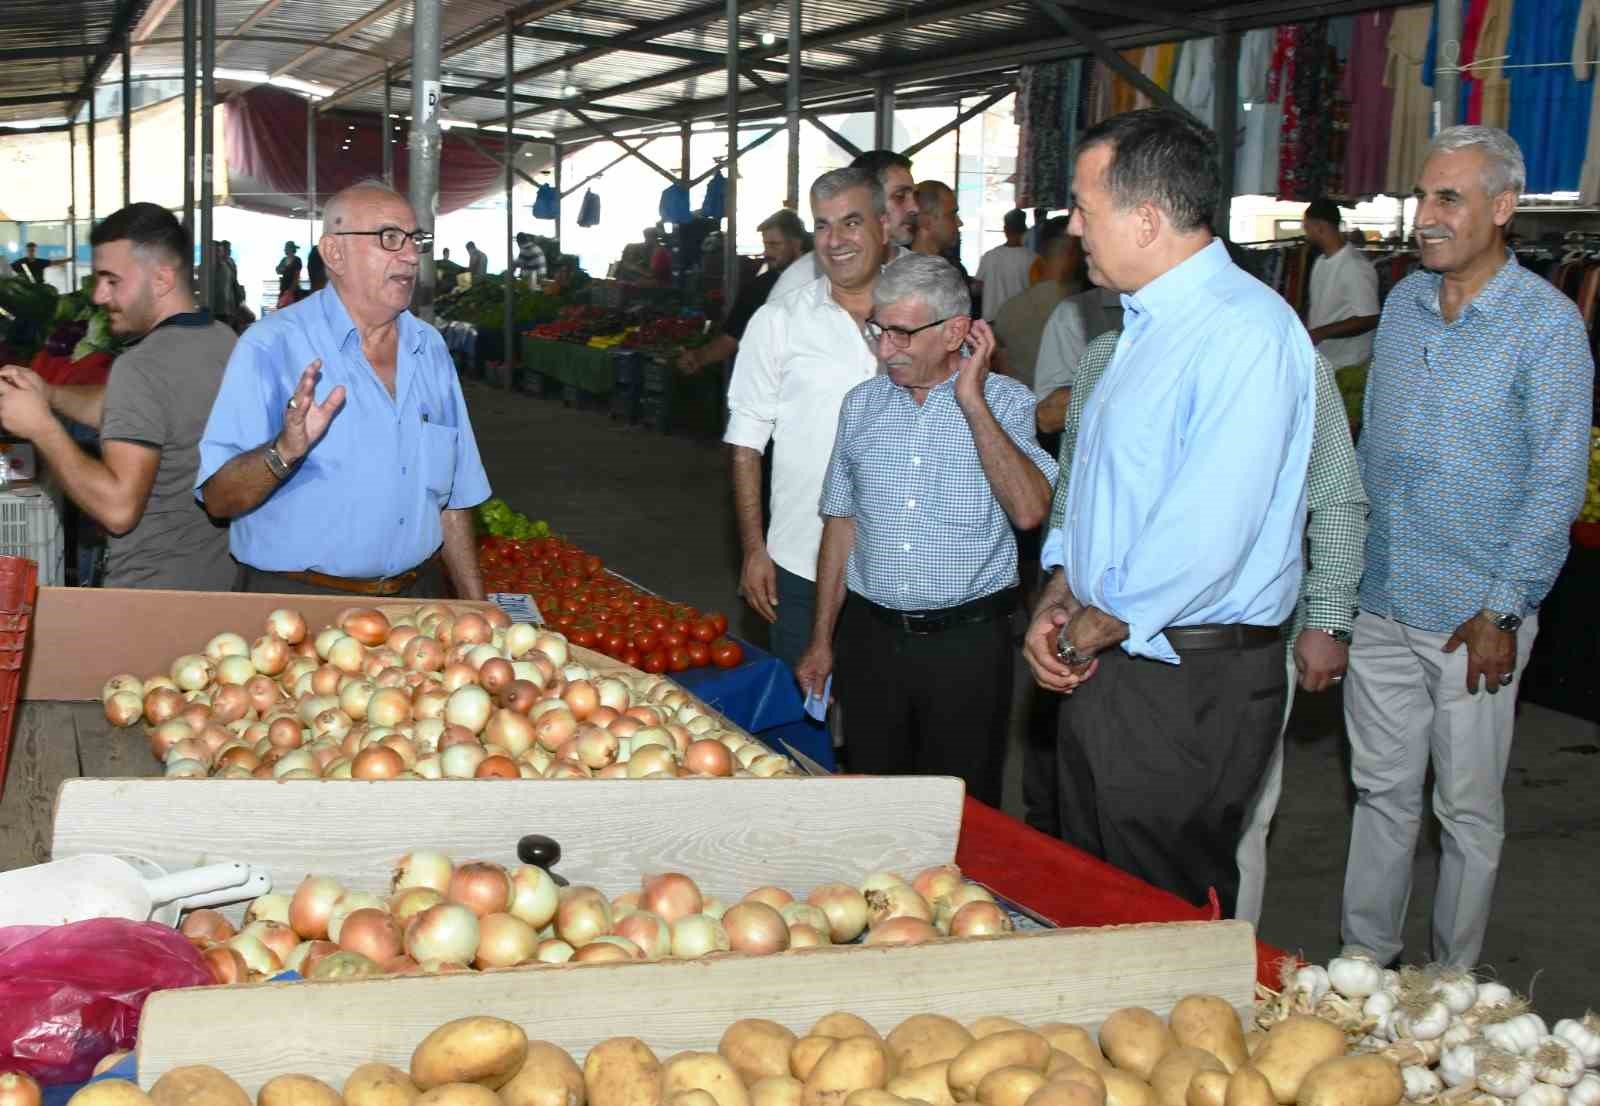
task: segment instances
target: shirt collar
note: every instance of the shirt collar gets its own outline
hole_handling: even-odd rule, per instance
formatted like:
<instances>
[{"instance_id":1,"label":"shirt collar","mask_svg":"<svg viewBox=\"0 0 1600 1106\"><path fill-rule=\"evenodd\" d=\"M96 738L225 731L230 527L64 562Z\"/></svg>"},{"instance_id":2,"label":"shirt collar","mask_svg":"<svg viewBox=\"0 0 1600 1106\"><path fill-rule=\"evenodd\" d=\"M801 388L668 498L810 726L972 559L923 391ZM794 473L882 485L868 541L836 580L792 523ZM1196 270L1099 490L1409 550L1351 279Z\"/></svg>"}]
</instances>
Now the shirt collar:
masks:
<instances>
[{"instance_id":1,"label":"shirt collar","mask_svg":"<svg viewBox=\"0 0 1600 1106\"><path fill-rule=\"evenodd\" d=\"M1516 270L1520 268L1513 251L1508 247L1505 251L1506 261L1495 274L1466 306L1462 313L1476 311L1492 314L1509 295L1512 283L1516 278ZM1431 270L1420 269L1428 277L1418 290L1418 303L1425 310L1442 318L1439 297L1444 275Z\"/></svg>"},{"instance_id":2,"label":"shirt collar","mask_svg":"<svg viewBox=\"0 0 1600 1106\"><path fill-rule=\"evenodd\" d=\"M1139 314L1159 315L1166 311L1186 309L1195 303L1194 291L1206 285L1232 263L1221 240L1214 238L1208 245L1179 264L1148 283L1135 293L1121 295L1123 309Z\"/></svg>"},{"instance_id":3,"label":"shirt collar","mask_svg":"<svg viewBox=\"0 0 1600 1106\"><path fill-rule=\"evenodd\" d=\"M324 319L339 348L343 349L358 330L331 282L328 286L313 294L311 298L321 297L321 305ZM402 311L398 317L399 337L398 347L413 353L420 352L425 336L419 321L408 309Z\"/></svg>"}]
</instances>

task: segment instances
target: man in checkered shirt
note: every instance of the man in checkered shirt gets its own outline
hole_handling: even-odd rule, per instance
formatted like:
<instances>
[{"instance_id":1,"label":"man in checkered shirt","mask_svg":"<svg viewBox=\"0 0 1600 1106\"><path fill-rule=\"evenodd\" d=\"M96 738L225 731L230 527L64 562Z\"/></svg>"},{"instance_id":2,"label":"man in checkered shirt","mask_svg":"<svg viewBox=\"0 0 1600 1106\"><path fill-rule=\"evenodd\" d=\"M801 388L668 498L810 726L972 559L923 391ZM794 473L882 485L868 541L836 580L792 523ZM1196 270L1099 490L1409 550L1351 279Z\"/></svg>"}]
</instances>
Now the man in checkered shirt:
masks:
<instances>
[{"instance_id":1,"label":"man in checkered shirt","mask_svg":"<svg viewBox=\"0 0 1600 1106\"><path fill-rule=\"evenodd\" d=\"M817 606L811 641L796 670L802 688L818 694L837 666L837 693L849 722L846 754L850 770L875 774L959 775L974 798L998 806L1014 660L1008 617L1017 605L1017 557L1013 526L1028 531L1047 515L1057 465L1035 442L1035 397L1025 385L988 371L996 342L987 324L970 320L971 299L963 276L943 258L913 254L887 265L878 280L865 330L884 372L851 390L844 401L821 499L824 527L817 567Z\"/></svg>"}]
</instances>

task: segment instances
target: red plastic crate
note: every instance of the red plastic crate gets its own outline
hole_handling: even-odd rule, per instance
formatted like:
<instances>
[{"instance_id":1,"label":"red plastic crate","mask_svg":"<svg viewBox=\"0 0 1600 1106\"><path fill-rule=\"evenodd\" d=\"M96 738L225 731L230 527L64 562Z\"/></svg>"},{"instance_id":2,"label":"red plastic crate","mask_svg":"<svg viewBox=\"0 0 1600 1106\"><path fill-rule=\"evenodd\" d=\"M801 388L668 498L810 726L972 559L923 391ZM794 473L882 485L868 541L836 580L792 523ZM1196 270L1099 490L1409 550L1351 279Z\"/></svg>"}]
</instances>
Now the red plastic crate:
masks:
<instances>
[{"instance_id":1,"label":"red plastic crate","mask_svg":"<svg viewBox=\"0 0 1600 1106\"><path fill-rule=\"evenodd\" d=\"M18 710L21 684L27 645L27 634L36 602L38 568L32 559L0 555L0 799L4 794L10 748Z\"/></svg>"}]
</instances>

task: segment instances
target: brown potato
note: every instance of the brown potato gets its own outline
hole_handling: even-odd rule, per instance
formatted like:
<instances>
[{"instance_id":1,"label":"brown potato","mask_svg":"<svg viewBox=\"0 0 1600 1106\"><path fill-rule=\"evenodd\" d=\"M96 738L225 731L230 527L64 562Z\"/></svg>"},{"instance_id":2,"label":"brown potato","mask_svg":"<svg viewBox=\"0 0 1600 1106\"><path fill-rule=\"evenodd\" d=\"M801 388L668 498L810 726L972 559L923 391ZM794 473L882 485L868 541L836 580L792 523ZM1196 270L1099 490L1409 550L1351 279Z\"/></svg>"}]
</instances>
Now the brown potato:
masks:
<instances>
[{"instance_id":1,"label":"brown potato","mask_svg":"<svg viewBox=\"0 0 1600 1106\"><path fill-rule=\"evenodd\" d=\"M1130 1007L1117 1010L1107 1017L1100 1030L1099 1042L1104 1054L1111 1064L1136 1076L1141 1080L1147 1080L1161 1058L1177 1046L1177 1041L1163 1020L1143 1007Z\"/></svg>"},{"instance_id":2,"label":"brown potato","mask_svg":"<svg viewBox=\"0 0 1600 1106\"><path fill-rule=\"evenodd\" d=\"M1049 1083L1064 1082L1077 1083L1088 1087L1103 1096L1105 1092L1105 1082L1100 1070L1088 1067L1068 1057L1064 1053L1054 1052L1052 1056L1052 1066L1046 1070L1046 1078Z\"/></svg>"},{"instance_id":3,"label":"brown potato","mask_svg":"<svg viewBox=\"0 0 1600 1106\"><path fill-rule=\"evenodd\" d=\"M816 1064L829 1049L837 1042L837 1038L819 1035L800 1038L791 1051L790 1064L791 1075L803 1081L808 1078Z\"/></svg>"},{"instance_id":4,"label":"brown potato","mask_svg":"<svg viewBox=\"0 0 1600 1106\"><path fill-rule=\"evenodd\" d=\"M1266 1031L1258 1028L1248 1031L1245 1035L1245 1042L1247 1051L1252 1058L1266 1038Z\"/></svg>"},{"instance_id":5,"label":"brown potato","mask_svg":"<svg viewBox=\"0 0 1600 1106\"><path fill-rule=\"evenodd\" d=\"M251 1106L251 1100L247 1093L227 1075L217 1069L202 1065L176 1067L162 1075L150 1089L149 1096L158 1106Z\"/></svg>"},{"instance_id":6,"label":"brown potato","mask_svg":"<svg viewBox=\"0 0 1600 1106\"><path fill-rule=\"evenodd\" d=\"M498 1092L504 1106L586 1106L587 1092L582 1071L565 1050L545 1041L530 1041L522 1067ZM346 1106L358 1106L354 1102Z\"/></svg>"},{"instance_id":7,"label":"brown potato","mask_svg":"<svg viewBox=\"0 0 1600 1106\"><path fill-rule=\"evenodd\" d=\"M1265 1076L1252 1066L1246 1066L1233 1073L1230 1078L1225 1099L1225 1106L1276 1106L1276 1101L1270 1085Z\"/></svg>"},{"instance_id":8,"label":"brown potato","mask_svg":"<svg viewBox=\"0 0 1600 1106\"><path fill-rule=\"evenodd\" d=\"M1187 1090L1184 1106L1225 1106L1226 1093L1231 1077L1228 1073L1211 1070L1203 1070L1195 1073Z\"/></svg>"},{"instance_id":9,"label":"brown potato","mask_svg":"<svg viewBox=\"0 0 1600 1106\"><path fill-rule=\"evenodd\" d=\"M595 1046L585 1058L583 1069L587 1097L591 1106L659 1106L662 1098L660 1077L661 1065L651 1050L637 1038L622 1037L609 1039Z\"/></svg>"},{"instance_id":10,"label":"brown potato","mask_svg":"<svg viewBox=\"0 0 1600 1106\"><path fill-rule=\"evenodd\" d=\"M464 1083L458 1082L442 1084L421 1094L416 1101L416 1106L499 1106L500 1100L494 1091L478 1083Z\"/></svg>"},{"instance_id":11,"label":"brown potato","mask_svg":"<svg viewBox=\"0 0 1600 1106\"><path fill-rule=\"evenodd\" d=\"M1248 1053L1238 1012L1225 1000L1215 995L1196 994L1184 997L1177 1003L1169 1016L1169 1025L1178 1044L1206 1050L1216 1057L1230 1073L1248 1061Z\"/></svg>"},{"instance_id":12,"label":"brown potato","mask_svg":"<svg viewBox=\"0 0 1600 1106\"><path fill-rule=\"evenodd\" d=\"M1042 1073L1048 1064L1050 1047L1043 1037L1029 1030L1008 1030L974 1041L951 1062L948 1078L951 1090L958 1101L969 1101L975 1098L978 1084L990 1071L1007 1066L1029 1067Z\"/></svg>"},{"instance_id":13,"label":"brown potato","mask_svg":"<svg viewBox=\"0 0 1600 1106\"><path fill-rule=\"evenodd\" d=\"M846 1012L835 1012L826 1015L813 1026L809 1035L845 1039L858 1036L865 1036L881 1040L881 1036L871 1024L853 1014Z\"/></svg>"},{"instance_id":14,"label":"brown potato","mask_svg":"<svg viewBox=\"0 0 1600 1106\"><path fill-rule=\"evenodd\" d=\"M910 1069L903 1069L886 1083L885 1089L902 1098L910 1100L921 1100L931 1106L954 1106L955 1100L948 1083L949 1060L942 1060Z\"/></svg>"},{"instance_id":15,"label":"brown potato","mask_svg":"<svg viewBox=\"0 0 1600 1106\"><path fill-rule=\"evenodd\" d=\"M788 1074L773 1076L769 1076L758 1080L750 1086L751 1106L799 1106L803 1085L801 1081Z\"/></svg>"},{"instance_id":16,"label":"brown potato","mask_svg":"<svg viewBox=\"0 0 1600 1106\"><path fill-rule=\"evenodd\" d=\"M1008 1017L1000 1016L985 1016L977 1019L972 1023L971 1032L974 1038L980 1039L1001 1032L1016 1030L1026 1030L1030 1028L1022 1023Z\"/></svg>"},{"instance_id":17,"label":"brown potato","mask_svg":"<svg viewBox=\"0 0 1600 1106\"><path fill-rule=\"evenodd\" d=\"M257 1096L257 1106L343 1106L343 1097L329 1085L311 1076L302 1074L285 1074L274 1077L261 1087Z\"/></svg>"},{"instance_id":18,"label":"brown potato","mask_svg":"<svg viewBox=\"0 0 1600 1106\"><path fill-rule=\"evenodd\" d=\"M1272 1028L1250 1063L1265 1076L1277 1101L1285 1106L1296 1102L1301 1082L1309 1072L1323 1062L1344 1055L1346 1049L1345 1034L1330 1022L1313 1015L1292 1015Z\"/></svg>"},{"instance_id":19,"label":"brown potato","mask_svg":"<svg viewBox=\"0 0 1600 1106\"><path fill-rule=\"evenodd\" d=\"M1040 1025L1036 1031L1047 1040L1053 1048L1068 1054L1085 1066L1095 1069L1106 1067L1108 1063L1093 1035L1081 1027L1068 1023L1051 1022Z\"/></svg>"},{"instance_id":20,"label":"brown potato","mask_svg":"<svg viewBox=\"0 0 1600 1106\"><path fill-rule=\"evenodd\" d=\"M1227 1073L1224 1065L1212 1054L1202 1049L1181 1046L1164 1055L1150 1074L1149 1081L1158 1106L1185 1106L1188 1086L1196 1072L1212 1070Z\"/></svg>"},{"instance_id":21,"label":"brown potato","mask_svg":"<svg viewBox=\"0 0 1600 1106\"><path fill-rule=\"evenodd\" d=\"M90 1083L79 1090L68 1100L68 1106L149 1106L153 1100L135 1084L127 1080L114 1079Z\"/></svg>"},{"instance_id":22,"label":"brown potato","mask_svg":"<svg viewBox=\"0 0 1600 1106\"><path fill-rule=\"evenodd\" d=\"M845 1100L845 1106L905 1106L904 1100L882 1089L870 1088L864 1088L852 1092Z\"/></svg>"},{"instance_id":23,"label":"brown potato","mask_svg":"<svg viewBox=\"0 0 1600 1106\"><path fill-rule=\"evenodd\" d=\"M346 1106L411 1106L420 1093L405 1072L383 1063L369 1063L357 1068L346 1080L343 1087L343 1096Z\"/></svg>"},{"instance_id":24,"label":"brown potato","mask_svg":"<svg viewBox=\"0 0 1600 1106\"><path fill-rule=\"evenodd\" d=\"M974 1035L954 1019L934 1014L920 1014L904 1020L888 1034L885 1040L898 1070L903 1072L937 1062L951 1060L974 1040Z\"/></svg>"},{"instance_id":25,"label":"brown potato","mask_svg":"<svg viewBox=\"0 0 1600 1106\"><path fill-rule=\"evenodd\" d=\"M764 1019L743 1019L730 1026L722 1036L718 1050L748 1084L769 1076L785 1076L790 1074L790 1054L797 1040L794 1033L779 1023Z\"/></svg>"},{"instance_id":26,"label":"brown potato","mask_svg":"<svg viewBox=\"0 0 1600 1106\"><path fill-rule=\"evenodd\" d=\"M667 1095L665 1100L668 1106L715 1106L717 1100L705 1090L695 1089L681 1090Z\"/></svg>"},{"instance_id":27,"label":"brown potato","mask_svg":"<svg viewBox=\"0 0 1600 1106\"><path fill-rule=\"evenodd\" d=\"M1097 1089L1080 1083L1058 1082L1050 1082L1030 1097L1026 1106L1105 1106L1106 1102L1105 1090L1103 1084Z\"/></svg>"},{"instance_id":28,"label":"brown potato","mask_svg":"<svg viewBox=\"0 0 1600 1106\"><path fill-rule=\"evenodd\" d=\"M875 1037L858 1036L839 1041L822 1056L803 1083L801 1106L841 1106L851 1092L865 1088L883 1089L889 1075L890 1058L884 1044Z\"/></svg>"},{"instance_id":29,"label":"brown potato","mask_svg":"<svg viewBox=\"0 0 1600 1106\"><path fill-rule=\"evenodd\" d=\"M1404 1095L1404 1083L1399 1066L1392 1060L1378 1055L1341 1056L1325 1061L1308 1073L1301 1083L1296 1102L1302 1106L1396 1106Z\"/></svg>"},{"instance_id":30,"label":"brown potato","mask_svg":"<svg viewBox=\"0 0 1600 1106\"><path fill-rule=\"evenodd\" d=\"M422 1091L453 1083L476 1083L493 1091L503 1085L522 1067L527 1051L527 1036L520 1026L503 1019L485 1016L473 1016L453 1020L438 1027L424 1038L412 1055L409 1073L413 1082Z\"/></svg>"},{"instance_id":31,"label":"brown potato","mask_svg":"<svg viewBox=\"0 0 1600 1106\"><path fill-rule=\"evenodd\" d=\"M1111 1068L1101 1073L1106 1085L1106 1106L1157 1106L1153 1091L1147 1083L1135 1076L1119 1069Z\"/></svg>"},{"instance_id":32,"label":"brown potato","mask_svg":"<svg viewBox=\"0 0 1600 1106\"><path fill-rule=\"evenodd\" d=\"M748 1092L740 1074L728 1060L718 1053L700 1052L682 1052L671 1058L661 1069L662 1096L670 1102L680 1092L700 1090L711 1096L716 1106L750 1106ZM702 1103L680 1103L675 1106L707 1106Z\"/></svg>"},{"instance_id":33,"label":"brown potato","mask_svg":"<svg viewBox=\"0 0 1600 1106\"><path fill-rule=\"evenodd\" d=\"M992 1070L980 1080L977 1089L977 1099L981 1106L1024 1106L1031 1095L1046 1084L1047 1080L1044 1074L1030 1067L1008 1066Z\"/></svg>"}]
</instances>

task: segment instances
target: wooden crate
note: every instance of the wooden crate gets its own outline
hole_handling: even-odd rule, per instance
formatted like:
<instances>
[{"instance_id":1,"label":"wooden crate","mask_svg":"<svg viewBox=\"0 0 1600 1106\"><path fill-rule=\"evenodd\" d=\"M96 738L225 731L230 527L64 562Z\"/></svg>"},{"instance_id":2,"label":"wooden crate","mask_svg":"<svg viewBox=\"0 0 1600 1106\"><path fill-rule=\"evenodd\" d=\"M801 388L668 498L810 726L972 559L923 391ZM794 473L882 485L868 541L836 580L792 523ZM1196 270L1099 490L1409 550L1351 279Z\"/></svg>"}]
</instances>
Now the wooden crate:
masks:
<instances>
[{"instance_id":1,"label":"wooden crate","mask_svg":"<svg viewBox=\"0 0 1600 1106\"><path fill-rule=\"evenodd\" d=\"M663 1059L680 1050L714 1050L726 1026L743 1017L769 1017L801 1034L825 1013L843 1008L862 1016L883 1033L914 1012L937 1012L965 1021L1000 1013L1031 1024L1054 1019L1095 1026L1116 1008L1139 1004L1165 1014L1185 993L1219 994L1244 1014L1253 1000L1255 957L1252 930L1245 922L1215 922L1069 930L907 947L806 949L765 957L523 968L477 974L176 990L151 995L142 1015L137 1056L140 1083L147 1088L166 1071L185 1064L211 1064L228 1073L252 1095L274 1074L309 1073L337 1087L360 1064L375 1060L406 1068L415 1045L437 1025L457 1017L487 1013L516 1022L534 1039L549 1040L581 1059L597 1042L622 1034L642 1038Z\"/></svg>"}]
</instances>

